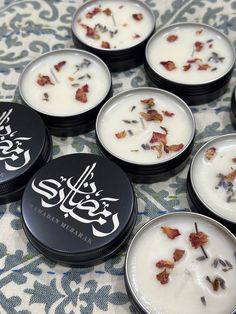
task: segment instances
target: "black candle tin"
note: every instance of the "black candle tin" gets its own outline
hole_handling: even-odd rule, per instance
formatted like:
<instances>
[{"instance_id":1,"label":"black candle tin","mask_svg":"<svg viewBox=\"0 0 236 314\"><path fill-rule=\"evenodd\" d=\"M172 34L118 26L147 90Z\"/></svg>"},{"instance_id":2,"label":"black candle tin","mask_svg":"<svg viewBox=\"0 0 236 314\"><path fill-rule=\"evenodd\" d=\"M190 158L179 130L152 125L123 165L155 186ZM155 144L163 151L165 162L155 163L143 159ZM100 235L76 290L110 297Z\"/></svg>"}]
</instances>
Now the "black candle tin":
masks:
<instances>
[{"instance_id":1,"label":"black candle tin","mask_svg":"<svg viewBox=\"0 0 236 314\"><path fill-rule=\"evenodd\" d=\"M130 181L121 169L112 162L99 156L90 154L72 154L55 159L38 171L28 184L22 197L22 209L23 227L27 237L37 250L53 261L73 267L88 267L102 262L118 252L129 237L135 224L137 213L137 207L136 198Z\"/></svg>"},{"instance_id":2,"label":"black candle tin","mask_svg":"<svg viewBox=\"0 0 236 314\"><path fill-rule=\"evenodd\" d=\"M172 221L176 220L177 222L181 220L184 222L185 218L187 217L195 221L201 220L208 223L209 227L214 226L218 228L220 232L221 231L230 239L236 244L236 238L226 227L215 220L211 218L197 213L185 212L177 212L173 213L168 213L152 219L141 227L132 239L129 245L125 261L125 285L128 296L135 310L135 313L145 314L162 313L172 313L172 311L165 311L162 309L151 309L147 307L144 302L146 296L136 291L142 288L138 286L137 283L133 284L134 271L132 268L132 260L136 265L137 261L137 255L135 261L132 251L137 250L138 243L142 240L142 238L147 236L146 233L160 225L167 225L168 227L169 217ZM155 267L155 259L149 265L153 264L153 268L158 272L158 268ZM227 314L236 314L235 309ZM178 295L176 295L176 302L178 302ZM150 279L146 273L143 275ZM147 265L143 265L145 271ZM158 299L158 291L157 293L157 301ZM189 313L191 313L191 309L189 309ZM163 289L165 289L164 286L163 284ZM164 252L164 257L166 252ZM211 258L215 257L213 255ZM160 268L159 272L161 272ZM168 271L168 269L164 269ZM158 247L157 250L158 253ZM155 277L155 271L154 274ZM151 285L150 288L151 291Z\"/></svg>"},{"instance_id":3,"label":"black candle tin","mask_svg":"<svg viewBox=\"0 0 236 314\"><path fill-rule=\"evenodd\" d=\"M199 179L201 169L199 169L198 163L202 161L202 163L210 162L212 161L204 161L203 159L208 149L216 149L216 154L221 155L221 163L224 164L223 153L220 153L220 143L236 143L236 133L231 133L233 134L228 134L217 137L203 145L196 153L192 160L187 179L187 190L188 200L190 205L193 212L198 212L202 214L206 215L218 221L224 225L229 229L236 235L236 219L230 218L221 213L217 209L216 205L214 206L202 193L199 189L196 184L196 179L200 180ZM228 184L228 180L225 182L223 176L226 176L227 174L222 173L222 182L214 186L215 190L221 188L219 189L227 188ZM225 200L229 196L230 190L225 192ZM232 161L232 166L229 171L233 172L236 167L233 168L234 164ZM206 173L205 180L207 179L211 175ZM197 179L194 175L194 170L197 171ZM209 165L209 172L213 166ZM223 210L226 205L221 207ZM216 174L217 179L219 174ZM220 176L218 180L220 182ZM208 196L210 193L208 190ZM201 184L206 184L205 182ZM212 193L214 196L214 191ZM227 204L227 201L224 202ZM231 187L231 183L229 187Z\"/></svg>"},{"instance_id":4,"label":"black candle tin","mask_svg":"<svg viewBox=\"0 0 236 314\"><path fill-rule=\"evenodd\" d=\"M15 201L20 199L24 188L31 176L43 165L50 160L52 151L52 142L47 130L43 122L38 114L28 107L20 104L7 102L1 102L0 105L0 204Z\"/></svg>"},{"instance_id":5,"label":"black candle tin","mask_svg":"<svg viewBox=\"0 0 236 314\"><path fill-rule=\"evenodd\" d=\"M52 51L44 54L40 56L28 64L22 73L19 80L19 89L21 98L23 103L31 107L39 113L42 118L49 129L51 134L57 136L72 136L87 132L93 129L94 127L97 114L102 105L111 97L112 93L112 86L111 75L107 67L103 61L96 56L88 52L80 50L67 48L69 49L64 49ZM70 115L64 114L59 114L55 109L55 113L52 114L41 110L33 102L32 98L27 97L26 93L23 89L23 83L26 79L28 74L30 74L38 64L43 66L50 58L54 56L58 56L59 60L63 60L65 55L69 55L74 56L83 57L86 62L93 62L103 69L106 74L107 82L107 88L102 99L98 100L97 104L91 108L85 111ZM81 81L76 80L71 83L78 83L79 87L83 87ZM57 105L59 106L66 105L62 102ZM86 103L81 105L86 106ZM75 90L78 88L77 86Z\"/></svg>"},{"instance_id":6,"label":"black candle tin","mask_svg":"<svg viewBox=\"0 0 236 314\"><path fill-rule=\"evenodd\" d=\"M166 91L159 89L148 87L136 88L117 94L107 101L101 109L97 117L96 126L96 138L97 144L102 154L116 163L124 170L132 181L138 183L152 183L166 180L180 171L185 167L194 144L195 132L196 129L195 122L192 112L183 100L176 96ZM117 154L103 141L100 130L102 129L102 123L104 115L107 111L111 111L112 106L121 100L127 100L128 98L139 94L143 96L144 94L148 98L152 95L165 97L167 96L169 100L173 101L180 106L186 115L185 119L189 119L191 126L191 132L189 136L189 140L185 147L175 155L168 158L166 160L153 162L149 164L144 164L137 162L130 161L124 158L122 158ZM157 109L158 107L158 97L157 99ZM185 123L182 120L181 123ZM112 137L115 134L111 134ZM178 132L178 127L176 131Z\"/></svg>"},{"instance_id":7,"label":"black candle tin","mask_svg":"<svg viewBox=\"0 0 236 314\"><path fill-rule=\"evenodd\" d=\"M233 90L231 101L231 119L234 126L236 127L236 85L235 88Z\"/></svg>"},{"instance_id":8,"label":"black candle tin","mask_svg":"<svg viewBox=\"0 0 236 314\"><path fill-rule=\"evenodd\" d=\"M186 101L188 105L196 105L204 103L209 102L221 96L226 90L229 82L233 74L234 67L235 63L235 50L233 45L226 36L215 28L205 24L195 23L179 23L170 25L159 30L151 37L147 44L145 54L145 69L148 77L152 83L156 86L167 90L177 95ZM215 79L207 80L201 83L193 83L189 77L189 82L183 83L170 79L169 79L161 74L151 66L149 58L149 52L152 48L153 43L155 42L156 38L165 34L174 34L175 29L185 28L187 26L194 27L198 28L200 32L205 29L218 33L218 36L225 40L228 44L230 48L233 60L225 72L221 75L216 77ZM173 52L173 59L177 53L178 54L173 46L173 50L170 46ZM198 57L197 52L194 56L188 59L193 59ZM166 58L163 54L163 61ZM214 46L212 47L214 54ZM156 51L157 55L160 52ZM198 40L201 40L200 36ZM214 66L217 63L213 63ZM211 45L210 41L208 44ZM189 63L188 66L192 64ZM200 61L204 62L203 60Z\"/></svg>"},{"instance_id":9,"label":"black candle tin","mask_svg":"<svg viewBox=\"0 0 236 314\"><path fill-rule=\"evenodd\" d=\"M150 33L140 42L136 44L129 46L126 48L112 48L108 49L104 48L98 48L91 45L87 43L81 38L80 38L76 32L76 25L78 22L79 16L84 12L88 12L101 5L103 1L97 0L93 0L87 2L80 7L75 14L72 21L72 37L74 44L78 49L82 49L87 50L95 54L103 60L107 65L112 72L124 71L137 66L143 63L144 59L145 47L149 38L150 38L153 33L155 29L155 17L152 11L145 3L138 0L113 0L112 3L116 1L125 3L130 2L137 7L137 12L139 11L139 7L145 9L150 17L152 25Z\"/></svg>"}]
</instances>

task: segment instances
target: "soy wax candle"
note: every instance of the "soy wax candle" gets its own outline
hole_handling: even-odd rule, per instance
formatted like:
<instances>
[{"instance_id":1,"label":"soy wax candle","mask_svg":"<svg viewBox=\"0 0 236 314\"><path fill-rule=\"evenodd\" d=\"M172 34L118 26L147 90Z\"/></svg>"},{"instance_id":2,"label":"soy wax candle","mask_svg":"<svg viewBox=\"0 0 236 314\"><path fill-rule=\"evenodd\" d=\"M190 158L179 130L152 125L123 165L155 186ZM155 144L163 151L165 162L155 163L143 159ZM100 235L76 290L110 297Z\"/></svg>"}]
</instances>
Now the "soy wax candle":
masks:
<instances>
[{"instance_id":1,"label":"soy wax candle","mask_svg":"<svg viewBox=\"0 0 236 314\"><path fill-rule=\"evenodd\" d=\"M222 95L226 89L233 72L235 60L235 51L233 45L225 35L221 33L216 29L208 25L196 23L177 23L164 28L155 33L149 41L146 48L146 66L147 73L152 81L159 87L164 88L177 94L187 101L190 105L209 101Z\"/></svg>"},{"instance_id":2,"label":"soy wax candle","mask_svg":"<svg viewBox=\"0 0 236 314\"><path fill-rule=\"evenodd\" d=\"M139 65L143 59L146 42L153 32L155 27L155 19L153 14L149 7L142 2L137 0L115 0L111 1L107 0L95 0L87 2L81 6L75 14L72 23L72 35L76 47L91 51L103 59L112 71L121 71Z\"/></svg>"},{"instance_id":3,"label":"soy wax candle","mask_svg":"<svg viewBox=\"0 0 236 314\"><path fill-rule=\"evenodd\" d=\"M22 101L40 113L45 122L53 134L61 136L66 135L73 135L89 131L94 125L97 113L102 105L111 95L111 76L109 70L102 60L91 53L74 49L63 49L50 52L42 55L27 65L20 78L19 83L19 88Z\"/></svg>"},{"instance_id":4,"label":"soy wax candle","mask_svg":"<svg viewBox=\"0 0 236 314\"><path fill-rule=\"evenodd\" d=\"M230 231L214 220L205 216L193 213L181 212L168 214L155 218L145 225L137 232L130 245L126 256L125 273L127 292L136 309L141 313L178 314L197 314L201 313L210 314L233 314L236 308L236 239Z\"/></svg>"},{"instance_id":5,"label":"soy wax candle","mask_svg":"<svg viewBox=\"0 0 236 314\"><path fill-rule=\"evenodd\" d=\"M188 193L193 206L196 210L211 216L225 224L234 232L236 231L236 134L232 133L215 138L201 147L194 157L191 164L188 181Z\"/></svg>"},{"instance_id":6,"label":"soy wax candle","mask_svg":"<svg viewBox=\"0 0 236 314\"><path fill-rule=\"evenodd\" d=\"M128 173L133 181L140 182L153 182L165 178L181 169L190 153L193 144L195 133L195 122L192 113L185 103L178 97L166 91L153 88L144 87L146 88L137 88L123 92L113 97L103 106L98 115L96 125L96 133L98 145L102 153L116 162Z\"/></svg>"}]
</instances>

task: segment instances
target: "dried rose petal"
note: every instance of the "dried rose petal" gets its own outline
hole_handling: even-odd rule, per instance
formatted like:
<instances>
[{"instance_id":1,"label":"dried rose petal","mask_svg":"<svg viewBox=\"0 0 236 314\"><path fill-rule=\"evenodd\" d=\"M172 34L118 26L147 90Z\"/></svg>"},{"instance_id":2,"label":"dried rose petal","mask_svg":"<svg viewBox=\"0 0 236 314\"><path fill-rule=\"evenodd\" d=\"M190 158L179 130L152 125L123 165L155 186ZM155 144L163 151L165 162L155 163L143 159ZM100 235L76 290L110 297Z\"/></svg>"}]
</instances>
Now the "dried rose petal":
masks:
<instances>
[{"instance_id":1,"label":"dried rose petal","mask_svg":"<svg viewBox=\"0 0 236 314\"><path fill-rule=\"evenodd\" d=\"M152 110L148 110L145 114L145 112L140 112L140 115L147 121L160 121L160 123L163 119L163 116L155 110L154 109L150 109Z\"/></svg>"},{"instance_id":2,"label":"dried rose petal","mask_svg":"<svg viewBox=\"0 0 236 314\"><path fill-rule=\"evenodd\" d=\"M193 58L195 59L191 59L186 62L192 64L193 63L197 63L199 60L201 63L202 59L198 58Z\"/></svg>"},{"instance_id":3,"label":"dried rose petal","mask_svg":"<svg viewBox=\"0 0 236 314\"><path fill-rule=\"evenodd\" d=\"M199 41L198 41L194 43L195 48L197 52L199 52L203 49L204 45L205 44Z\"/></svg>"},{"instance_id":4,"label":"dried rose petal","mask_svg":"<svg viewBox=\"0 0 236 314\"><path fill-rule=\"evenodd\" d=\"M86 18L90 18L89 19L93 18L93 16L101 12L101 8L100 7L96 7L91 11L86 13Z\"/></svg>"},{"instance_id":5,"label":"dried rose petal","mask_svg":"<svg viewBox=\"0 0 236 314\"><path fill-rule=\"evenodd\" d=\"M154 145L150 147L152 151L153 150L154 150L158 152L157 158L159 159L162 155L162 144L158 145Z\"/></svg>"},{"instance_id":6,"label":"dried rose petal","mask_svg":"<svg viewBox=\"0 0 236 314\"><path fill-rule=\"evenodd\" d=\"M164 66L166 70L171 71L175 69L176 69L175 63L173 61L167 60L169 61L163 61L159 63Z\"/></svg>"},{"instance_id":7,"label":"dried rose petal","mask_svg":"<svg viewBox=\"0 0 236 314\"><path fill-rule=\"evenodd\" d=\"M175 42L177 40L178 36L176 35L170 35L167 37L167 41L170 42Z\"/></svg>"},{"instance_id":8,"label":"dried rose petal","mask_svg":"<svg viewBox=\"0 0 236 314\"><path fill-rule=\"evenodd\" d=\"M181 234L178 229L174 229L169 227L164 226L166 227L161 227L161 228L163 232L164 233L171 239L173 239L180 235L181 235Z\"/></svg>"},{"instance_id":9,"label":"dried rose petal","mask_svg":"<svg viewBox=\"0 0 236 314\"><path fill-rule=\"evenodd\" d=\"M233 163L236 163L236 158L232 158Z\"/></svg>"},{"instance_id":10,"label":"dried rose petal","mask_svg":"<svg viewBox=\"0 0 236 314\"><path fill-rule=\"evenodd\" d=\"M224 176L224 178L230 181L234 181L236 178L236 168L235 170L228 174L229 175Z\"/></svg>"},{"instance_id":11,"label":"dried rose petal","mask_svg":"<svg viewBox=\"0 0 236 314\"><path fill-rule=\"evenodd\" d=\"M220 282L218 278L214 278L216 279L212 282L212 286L214 291L218 291L220 286Z\"/></svg>"},{"instance_id":12,"label":"dried rose petal","mask_svg":"<svg viewBox=\"0 0 236 314\"><path fill-rule=\"evenodd\" d=\"M191 243L192 247L194 247L196 249L208 242L208 235L203 232L197 232L195 233L191 233L189 236L189 240Z\"/></svg>"},{"instance_id":13,"label":"dried rose petal","mask_svg":"<svg viewBox=\"0 0 236 314\"><path fill-rule=\"evenodd\" d=\"M51 85L55 85L51 82L51 80L49 76L39 74L38 76L37 83L41 86L47 85L47 84Z\"/></svg>"},{"instance_id":14,"label":"dried rose petal","mask_svg":"<svg viewBox=\"0 0 236 314\"><path fill-rule=\"evenodd\" d=\"M160 142L165 145L166 145L167 141L166 136L168 135L161 133L157 132L153 132L152 137L150 141L150 143L153 143Z\"/></svg>"},{"instance_id":15,"label":"dried rose petal","mask_svg":"<svg viewBox=\"0 0 236 314\"><path fill-rule=\"evenodd\" d=\"M115 135L118 139L122 139L122 138L126 137L126 131L124 130L122 131L115 134Z\"/></svg>"},{"instance_id":16,"label":"dried rose petal","mask_svg":"<svg viewBox=\"0 0 236 314\"><path fill-rule=\"evenodd\" d=\"M72 77L68 77L68 80L73 81L76 79Z\"/></svg>"},{"instance_id":17,"label":"dried rose petal","mask_svg":"<svg viewBox=\"0 0 236 314\"><path fill-rule=\"evenodd\" d=\"M65 65L66 63L66 61L62 61L58 63L59 64L54 65L55 70L58 72L60 71L61 67Z\"/></svg>"},{"instance_id":18,"label":"dried rose petal","mask_svg":"<svg viewBox=\"0 0 236 314\"><path fill-rule=\"evenodd\" d=\"M168 147L169 153L171 151L172 152L176 152L182 149L184 146L183 144L172 144L174 145L169 145Z\"/></svg>"},{"instance_id":19,"label":"dried rose petal","mask_svg":"<svg viewBox=\"0 0 236 314\"><path fill-rule=\"evenodd\" d=\"M111 16L112 14L112 12L110 8L105 8L107 9L103 10L103 14L104 12L107 16Z\"/></svg>"},{"instance_id":20,"label":"dried rose petal","mask_svg":"<svg viewBox=\"0 0 236 314\"><path fill-rule=\"evenodd\" d=\"M205 158L208 160L210 160L215 156L216 152L216 148L215 147L211 147L207 149L205 153Z\"/></svg>"},{"instance_id":21,"label":"dried rose petal","mask_svg":"<svg viewBox=\"0 0 236 314\"><path fill-rule=\"evenodd\" d=\"M191 67L191 66L190 62L189 64L183 65L183 69L184 71L188 71Z\"/></svg>"},{"instance_id":22,"label":"dried rose petal","mask_svg":"<svg viewBox=\"0 0 236 314\"><path fill-rule=\"evenodd\" d=\"M157 268L174 268L174 262L167 260L161 260L157 262L156 265Z\"/></svg>"},{"instance_id":23,"label":"dried rose petal","mask_svg":"<svg viewBox=\"0 0 236 314\"><path fill-rule=\"evenodd\" d=\"M87 84L83 86L76 91L75 99L83 103L86 103L87 101L87 94L85 94L89 92L88 84Z\"/></svg>"},{"instance_id":24,"label":"dried rose petal","mask_svg":"<svg viewBox=\"0 0 236 314\"><path fill-rule=\"evenodd\" d=\"M90 37L91 38L96 39L96 40L100 38L100 36L97 32L95 28L92 28L84 24L80 24L82 28L83 27L86 31L86 36Z\"/></svg>"},{"instance_id":25,"label":"dried rose petal","mask_svg":"<svg viewBox=\"0 0 236 314\"><path fill-rule=\"evenodd\" d=\"M177 249L176 249L173 254L173 258L175 262L179 261L183 256L185 252L185 250Z\"/></svg>"},{"instance_id":26,"label":"dried rose petal","mask_svg":"<svg viewBox=\"0 0 236 314\"><path fill-rule=\"evenodd\" d=\"M167 117L173 117L175 114L171 112L167 111L162 111L163 114Z\"/></svg>"},{"instance_id":27,"label":"dried rose petal","mask_svg":"<svg viewBox=\"0 0 236 314\"><path fill-rule=\"evenodd\" d=\"M101 47L103 48L110 49L110 43L106 41L102 41Z\"/></svg>"},{"instance_id":28,"label":"dried rose petal","mask_svg":"<svg viewBox=\"0 0 236 314\"><path fill-rule=\"evenodd\" d=\"M164 271L163 271L160 273L156 275L156 279L162 284L167 284L169 280L169 274L166 270L165 268Z\"/></svg>"},{"instance_id":29,"label":"dried rose petal","mask_svg":"<svg viewBox=\"0 0 236 314\"><path fill-rule=\"evenodd\" d=\"M198 66L198 70L204 70L202 71L208 70L211 66L207 64L199 64Z\"/></svg>"},{"instance_id":30,"label":"dried rose petal","mask_svg":"<svg viewBox=\"0 0 236 314\"><path fill-rule=\"evenodd\" d=\"M141 102L149 106L150 107L155 106L155 103L153 98L151 98L147 99L141 100Z\"/></svg>"},{"instance_id":31,"label":"dried rose petal","mask_svg":"<svg viewBox=\"0 0 236 314\"><path fill-rule=\"evenodd\" d=\"M136 14L132 14L132 16L135 20L139 21L143 20L143 14L142 13L138 13Z\"/></svg>"}]
</instances>

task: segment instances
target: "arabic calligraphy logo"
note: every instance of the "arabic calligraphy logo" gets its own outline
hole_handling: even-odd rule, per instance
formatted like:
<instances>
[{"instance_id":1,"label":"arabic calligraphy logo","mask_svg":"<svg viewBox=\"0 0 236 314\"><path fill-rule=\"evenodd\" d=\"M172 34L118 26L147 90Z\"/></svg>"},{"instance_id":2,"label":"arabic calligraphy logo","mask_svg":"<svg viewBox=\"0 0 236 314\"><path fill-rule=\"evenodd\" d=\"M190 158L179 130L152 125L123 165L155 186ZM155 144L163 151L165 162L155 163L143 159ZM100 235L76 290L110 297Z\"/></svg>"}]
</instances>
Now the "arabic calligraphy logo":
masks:
<instances>
[{"instance_id":1,"label":"arabic calligraphy logo","mask_svg":"<svg viewBox=\"0 0 236 314\"><path fill-rule=\"evenodd\" d=\"M64 218L68 218L69 216L82 223L88 224L92 224L92 231L94 236L103 237L110 235L119 227L118 213L113 213L109 210L110 202L116 202L120 199L109 197L101 197L102 190L98 190L94 181L90 182L94 177L94 170L96 166L94 162L91 166L87 166L81 176L76 180L72 177L68 178L60 177L60 181L53 179L48 179L40 181L37 186L35 178L32 183L32 189L38 194L42 195L41 204L44 208L51 208L57 205L64 214ZM112 222L112 230L108 232L103 232L97 229L93 224L102 226L109 223Z\"/></svg>"},{"instance_id":2,"label":"arabic calligraphy logo","mask_svg":"<svg viewBox=\"0 0 236 314\"><path fill-rule=\"evenodd\" d=\"M13 110L14 109L9 109L11 110L3 112L0 118L0 160L4 160L5 169L9 171L15 171L25 166L30 160L30 151L28 150L25 151L22 147L23 142L32 139L27 137L16 137L17 131L12 131L10 124L9 125L10 120L10 116Z\"/></svg>"}]
</instances>

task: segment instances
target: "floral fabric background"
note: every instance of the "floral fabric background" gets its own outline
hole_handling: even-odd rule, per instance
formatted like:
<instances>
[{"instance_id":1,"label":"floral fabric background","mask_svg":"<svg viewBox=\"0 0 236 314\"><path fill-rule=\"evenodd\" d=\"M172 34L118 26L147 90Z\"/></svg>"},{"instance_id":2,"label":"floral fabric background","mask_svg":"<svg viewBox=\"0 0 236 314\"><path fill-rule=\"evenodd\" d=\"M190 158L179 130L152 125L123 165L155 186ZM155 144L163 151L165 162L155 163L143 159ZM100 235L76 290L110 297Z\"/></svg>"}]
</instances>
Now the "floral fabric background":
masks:
<instances>
[{"instance_id":1,"label":"floral fabric background","mask_svg":"<svg viewBox=\"0 0 236 314\"><path fill-rule=\"evenodd\" d=\"M36 252L28 242L22 229L19 202L0 207L0 313L14 313L29 314L48 313L67 314L80 313L84 314L97 313L134 313L126 293L123 279L125 251L98 266L84 269L73 269L60 266L49 261ZM82 2L81 0L0 0L0 101L11 101L20 102L17 86L19 76L28 62L45 52L56 49L67 47L73 47L70 28L73 14ZM145 2L152 8L157 19L157 28L176 22L187 21L208 23L223 32L236 44L236 0L146 0ZM146 222L152 218L164 213L182 210L189 210L186 194L186 186L187 166L181 173L167 181L149 185L134 185L139 207L138 218L134 233ZM234 132L230 119L230 100L235 80L235 72L227 91L220 99L204 105L192 107L197 126L197 134L193 154L205 142L214 136ZM53 138L54 150L54 158L74 152L88 152L99 154L95 141L94 131L87 134L68 138ZM115 93L134 87L147 86L147 79L142 65L126 72L112 75L114 92Z\"/></svg>"}]
</instances>

